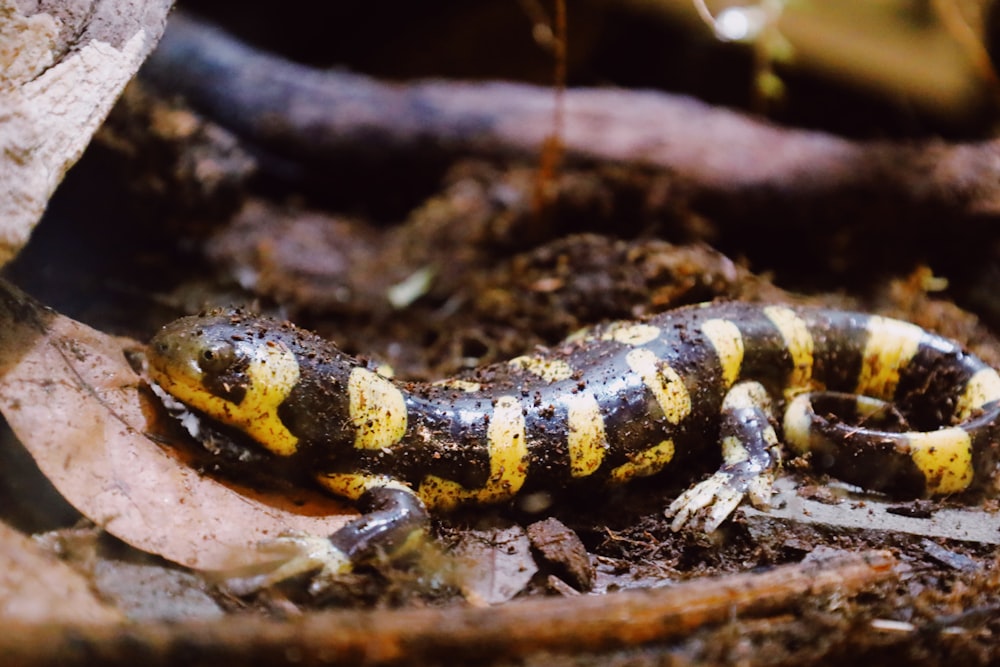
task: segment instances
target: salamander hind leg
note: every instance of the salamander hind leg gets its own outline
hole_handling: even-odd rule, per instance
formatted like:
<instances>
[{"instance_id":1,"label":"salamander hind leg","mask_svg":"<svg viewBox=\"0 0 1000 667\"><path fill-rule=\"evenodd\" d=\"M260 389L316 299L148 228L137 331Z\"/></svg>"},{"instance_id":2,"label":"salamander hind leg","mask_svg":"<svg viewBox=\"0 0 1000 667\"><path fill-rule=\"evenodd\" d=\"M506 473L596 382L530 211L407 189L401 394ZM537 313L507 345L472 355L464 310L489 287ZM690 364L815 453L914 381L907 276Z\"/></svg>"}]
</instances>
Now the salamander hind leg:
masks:
<instances>
[{"instance_id":1,"label":"salamander hind leg","mask_svg":"<svg viewBox=\"0 0 1000 667\"><path fill-rule=\"evenodd\" d=\"M723 401L719 436L723 455L723 464L717 472L680 495L668 508L665 513L668 518L673 517L671 528L676 531L692 523L697 516L704 514L703 528L706 533L714 531L736 508L747 496L756 507L766 508L769 504L774 477L780 462L779 442L772 424L773 417L770 398L762 385L751 380L734 385Z\"/></svg>"}]
</instances>

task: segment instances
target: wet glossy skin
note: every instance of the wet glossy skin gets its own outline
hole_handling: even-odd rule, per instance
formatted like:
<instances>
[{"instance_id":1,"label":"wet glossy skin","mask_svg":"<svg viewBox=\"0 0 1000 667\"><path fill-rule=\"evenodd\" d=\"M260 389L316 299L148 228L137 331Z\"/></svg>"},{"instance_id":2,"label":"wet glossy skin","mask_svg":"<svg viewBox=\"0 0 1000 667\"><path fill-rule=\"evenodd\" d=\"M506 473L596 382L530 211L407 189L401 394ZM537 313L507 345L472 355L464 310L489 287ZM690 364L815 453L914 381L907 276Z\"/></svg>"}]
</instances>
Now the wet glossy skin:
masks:
<instances>
[{"instance_id":1,"label":"wet glossy skin","mask_svg":"<svg viewBox=\"0 0 1000 667\"><path fill-rule=\"evenodd\" d=\"M448 509L462 503L505 501L527 488L559 488L582 481L621 483L722 451L721 471L679 498L671 508L677 525L706 510L708 529L718 525L744 496L765 505L777 462L779 438L798 450L818 449L835 474L879 488L913 494L957 493L990 471L996 450L992 429L1000 408L1000 375L953 343L904 322L856 313L734 303L687 307L640 322L613 323L595 328L547 352L484 368L472 376L430 384L397 382L379 375L376 368L343 354L331 344L290 325L229 311L184 319L165 327L150 343L150 378L178 399L213 418L243 430L276 455L296 461L330 491L355 500L383 487L413 496L429 509ZM853 414L893 400L921 432L866 430L829 420L811 405L821 401ZM855 402L854 394L872 396L874 403Z\"/></svg>"}]
</instances>

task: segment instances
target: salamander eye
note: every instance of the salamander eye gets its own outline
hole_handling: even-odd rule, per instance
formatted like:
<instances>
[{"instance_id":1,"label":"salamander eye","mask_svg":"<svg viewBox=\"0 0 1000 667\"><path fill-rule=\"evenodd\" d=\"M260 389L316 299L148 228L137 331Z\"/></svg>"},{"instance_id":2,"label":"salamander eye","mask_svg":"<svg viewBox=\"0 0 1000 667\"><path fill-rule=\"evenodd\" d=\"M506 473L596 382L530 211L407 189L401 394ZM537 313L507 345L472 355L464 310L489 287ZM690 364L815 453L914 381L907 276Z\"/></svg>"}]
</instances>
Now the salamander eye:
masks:
<instances>
[{"instance_id":1,"label":"salamander eye","mask_svg":"<svg viewBox=\"0 0 1000 667\"><path fill-rule=\"evenodd\" d=\"M227 342L215 342L202 349L199 356L199 364L203 372L214 373L220 373L231 367L236 357L234 346Z\"/></svg>"}]
</instances>

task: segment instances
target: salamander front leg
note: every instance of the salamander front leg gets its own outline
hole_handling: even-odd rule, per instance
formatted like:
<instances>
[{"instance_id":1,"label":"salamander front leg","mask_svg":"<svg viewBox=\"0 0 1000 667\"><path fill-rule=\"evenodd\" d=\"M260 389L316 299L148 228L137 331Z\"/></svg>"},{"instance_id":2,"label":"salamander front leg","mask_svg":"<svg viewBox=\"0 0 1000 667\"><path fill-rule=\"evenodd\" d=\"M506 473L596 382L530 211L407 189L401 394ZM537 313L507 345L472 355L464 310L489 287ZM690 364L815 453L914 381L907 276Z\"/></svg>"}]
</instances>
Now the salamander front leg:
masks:
<instances>
[{"instance_id":1,"label":"salamander front leg","mask_svg":"<svg viewBox=\"0 0 1000 667\"><path fill-rule=\"evenodd\" d=\"M396 483L384 486L375 486L365 491L357 500L362 516L349 522L330 536L301 534L285 535L262 547L282 558L278 567L266 573L248 577L226 578L226 585L233 593L242 594L268 587L290 578L313 572L311 590L320 591L339 575L350 572L357 566L383 556L392 559L403 554L412 543L424 537L429 517L424 504L408 486Z\"/></svg>"},{"instance_id":2,"label":"salamander front leg","mask_svg":"<svg viewBox=\"0 0 1000 667\"><path fill-rule=\"evenodd\" d=\"M422 536L428 523L429 517L424 504L409 487L401 485L375 487L365 492L359 499L363 515L347 524L328 538L332 548L343 554L347 561L353 565L367 562L380 555L391 557L400 553L409 542Z\"/></svg>"},{"instance_id":3,"label":"salamander front leg","mask_svg":"<svg viewBox=\"0 0 1000 667\"><path fill-rule=\"evenodd\" d=\"M769 504L775 473L780 463L779 441L771 422L773 418L770 398L762 385L756 382L747 381L735 385L724 399L721 412L720 440L723 454L723 464L715 474L681 494L665 512L667 517L673 517L671 528L675 531L690 523L696 515L705 510L704 529L706 533L713 532L736 508L746 496L757 507L766 508Z\"/></svg>"}]
</instances>

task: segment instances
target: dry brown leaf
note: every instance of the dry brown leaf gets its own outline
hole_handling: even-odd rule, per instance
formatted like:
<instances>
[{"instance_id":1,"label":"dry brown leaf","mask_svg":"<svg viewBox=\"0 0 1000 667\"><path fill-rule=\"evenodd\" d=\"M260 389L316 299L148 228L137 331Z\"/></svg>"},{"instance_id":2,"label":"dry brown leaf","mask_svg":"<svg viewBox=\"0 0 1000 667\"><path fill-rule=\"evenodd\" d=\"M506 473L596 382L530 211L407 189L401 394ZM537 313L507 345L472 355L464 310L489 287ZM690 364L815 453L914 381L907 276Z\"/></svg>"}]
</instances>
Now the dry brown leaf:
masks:
<instances>
[{"instance_id":1,"label":"dry brown leaf","mask_svg":"<svg viewBox=\"0 0 1000 667\"><path fill-rule=\"evenodd\" d=\"M531 553L531 544L527 534L522 526L510 525L506 527L474 529L463 532L461 539L452 551L457 567L457 578L468 601L475 605L493 605L506 602L522 592L538 570Z\"/></svg>"},{"instance_id":2,"label":"dry brown leaf","mask_svg":"<svg viewBox=\"0 0 1000 667\"><path fill-rule=\"evenodd\" d=\"M120 614L100 601L90 588L84 577L33 542L29 538L5 525L0 523L0 618L31 623L43 622L52 623L108 623L124 620Z\"/></svg>"},{"instance_id":3,"label":"dry brown leaf","mask_svg":"<svg viewBox=\"0 0 1000 667\"><path fill-rule=\"evenodd\" d=\"M156 444L144 434L155 430L161 411L126 361L123 350L136 343L106 335L43 308L7 283L0 282L0 411L51 482L83 514L120 539L140 549L193 568L220 570L257 565L271 557L257 551L256 544L290 531L328 535L346 522L349 511L343 504L320 493L304 490L295 498L228 485L198 474L168 447Z\"/></svg>"}]
</instances>

